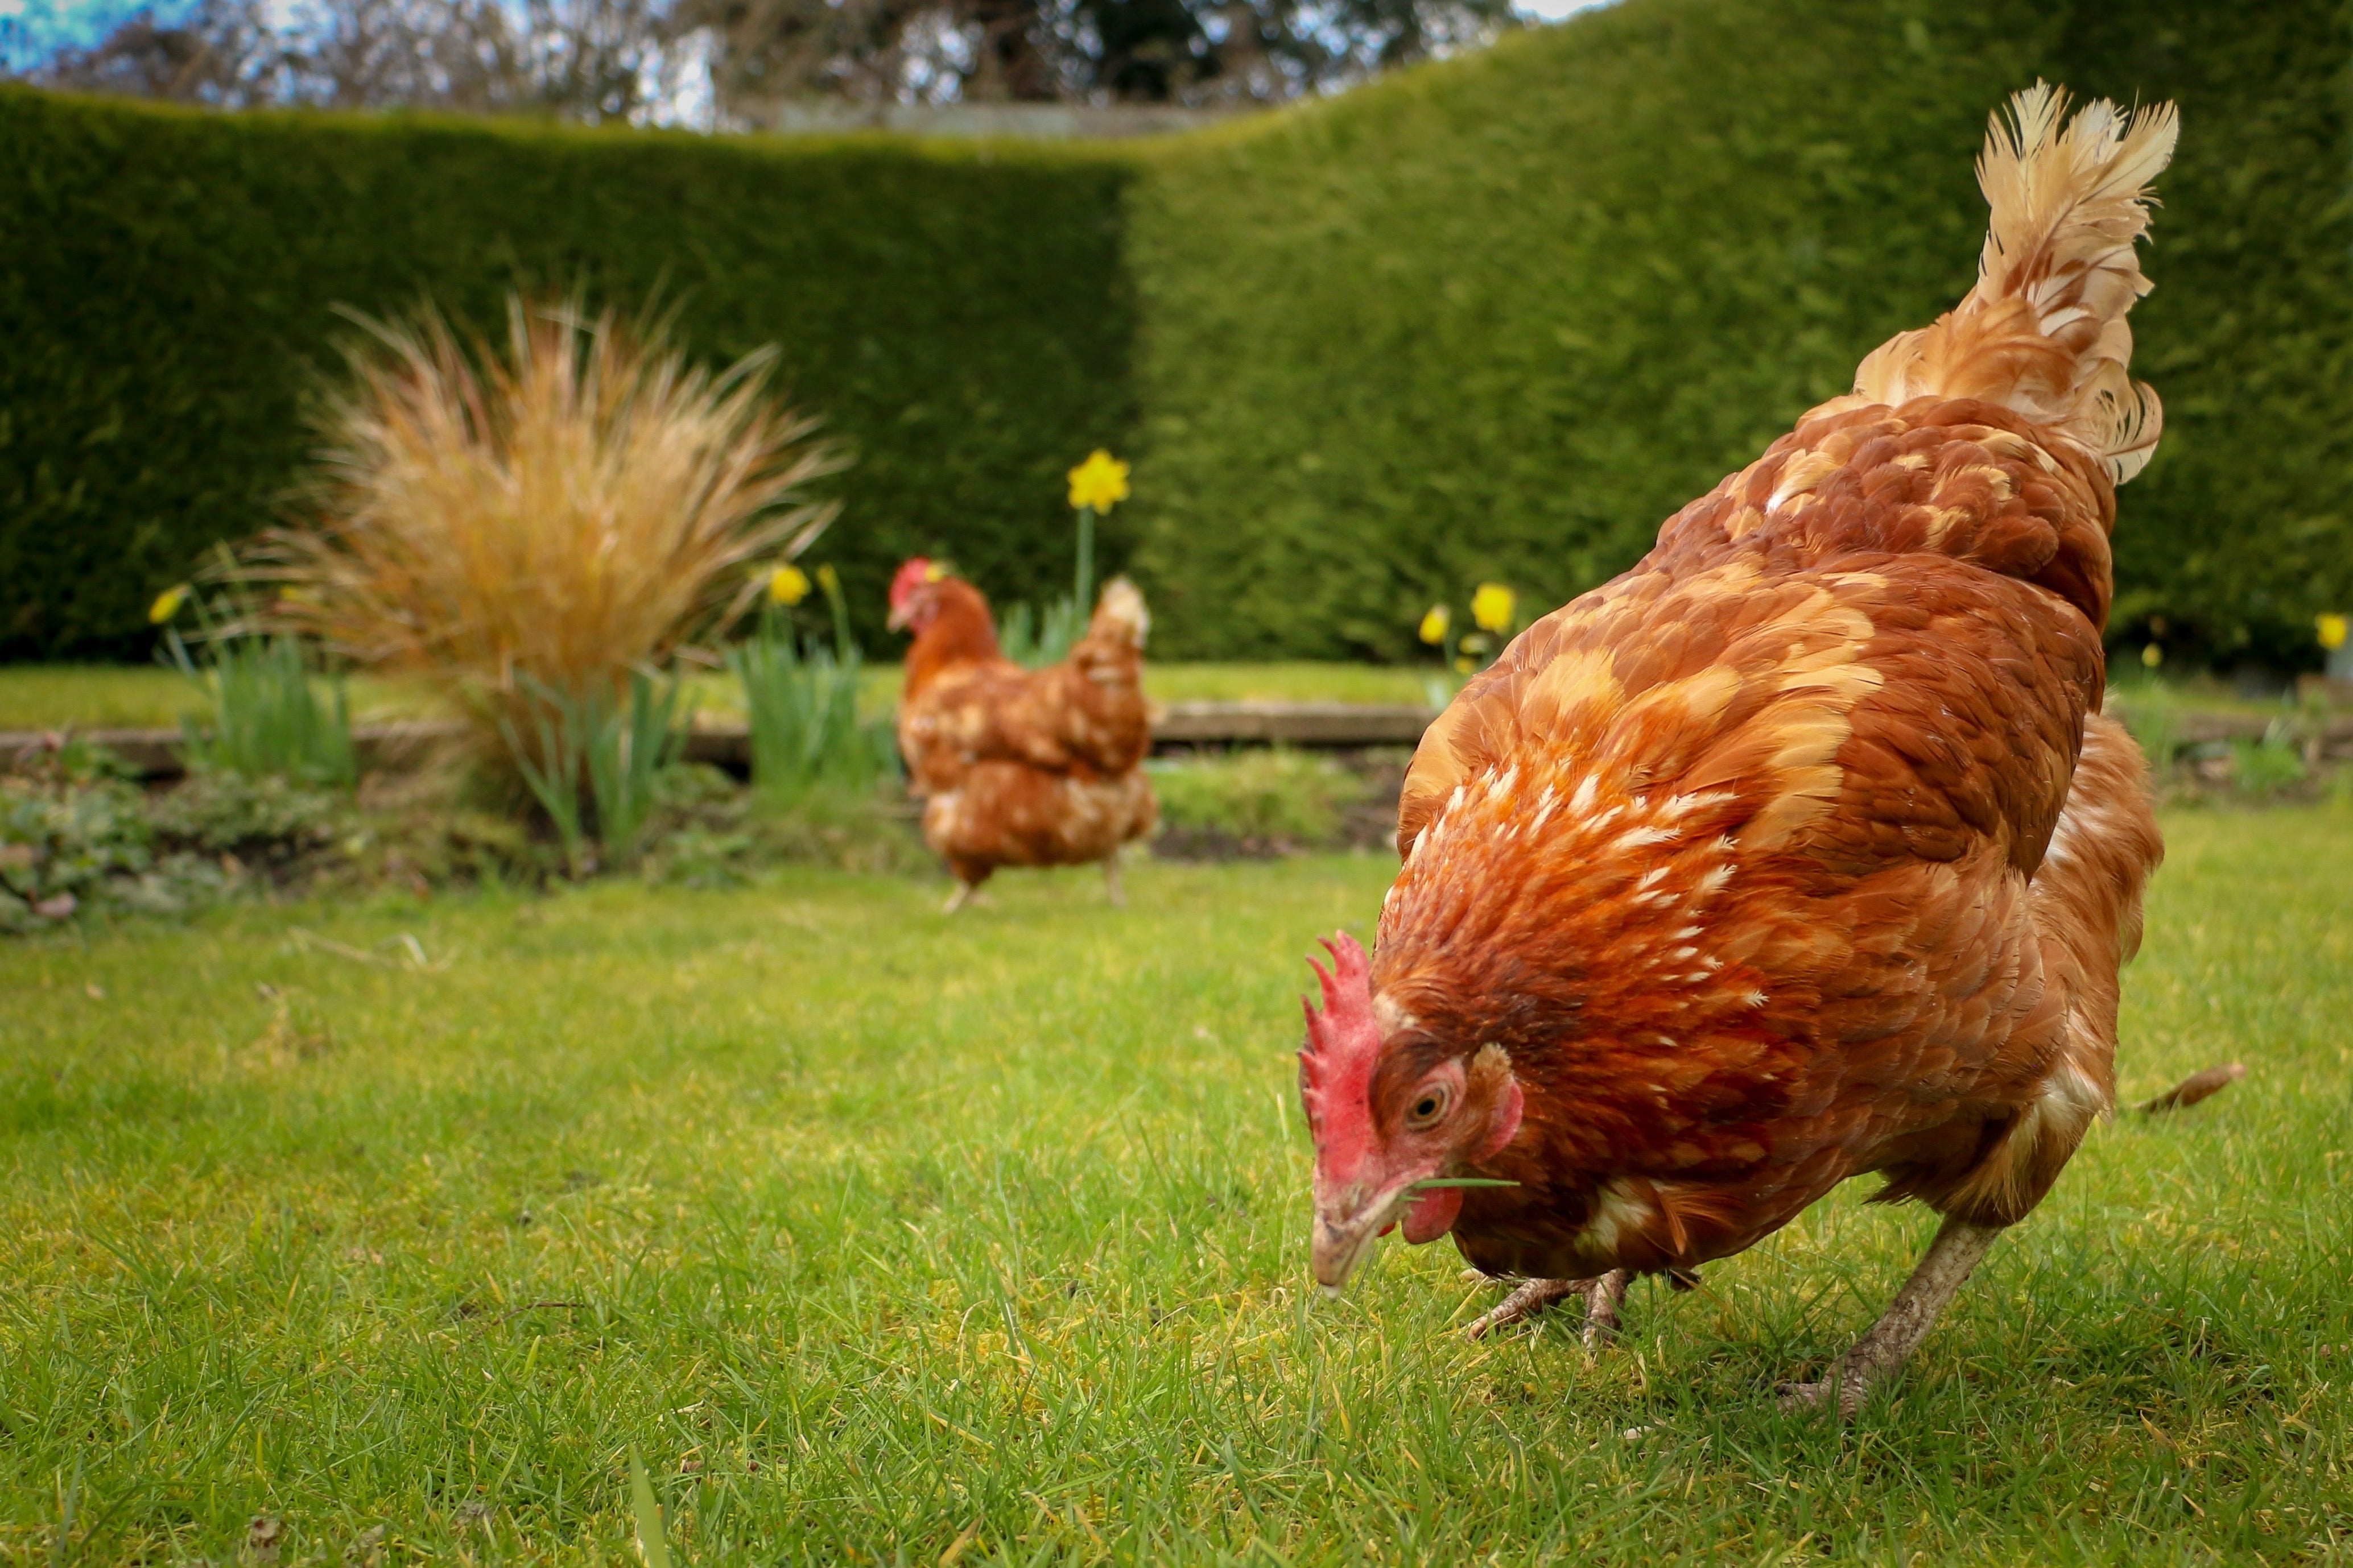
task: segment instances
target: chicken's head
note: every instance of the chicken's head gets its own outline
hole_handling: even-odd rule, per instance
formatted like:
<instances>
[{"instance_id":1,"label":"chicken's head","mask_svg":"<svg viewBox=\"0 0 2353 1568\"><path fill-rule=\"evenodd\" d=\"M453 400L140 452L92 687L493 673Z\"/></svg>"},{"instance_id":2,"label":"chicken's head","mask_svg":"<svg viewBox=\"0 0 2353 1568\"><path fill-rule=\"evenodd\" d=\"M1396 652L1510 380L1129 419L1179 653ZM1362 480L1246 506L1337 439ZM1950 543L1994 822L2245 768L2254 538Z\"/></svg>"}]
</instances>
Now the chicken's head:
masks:
<instances>
[{"instance_id":1,"label":"chicken's head","mask_svg":"<svg viewBox=\"0 0 2353 1568\"><path fill-rule=\"evenodd\" d=\"M908 629L920 633L936 614L939 599L935 585L948 576L944 568L924 557L908 559L895 574L890 586L888 628L894 631Z\"/></svg>"},{"instance_id":2,"label":"chicken's head","mask_svg":"<svg viewBox=\"0 0 2353 1568\"><path fill-rule=\"evenodd\" d=\"M1391 1017L1386 1029L1370 990L1370 966L1363 946L1344 931L1324 944L1334 959L1331 972L1314 963L1323 992L1323 1011L1303 1001L1308 1039L1300 1054L1302 1099L1316 1146L1313 1260L1315 1276L1327 1293L1336 1293L1377 1238L1402 1220L1409 1243L1430 1242L1450 1231L1461 1210L1461 1188L1428 1184L1463 1178L1513 1141L1521 1124L1525 1098L1502 1046L1484 1044L1472 1055L1451 1054L1416 1035L1409 1019Z\"/></svg>"}]
</instances>

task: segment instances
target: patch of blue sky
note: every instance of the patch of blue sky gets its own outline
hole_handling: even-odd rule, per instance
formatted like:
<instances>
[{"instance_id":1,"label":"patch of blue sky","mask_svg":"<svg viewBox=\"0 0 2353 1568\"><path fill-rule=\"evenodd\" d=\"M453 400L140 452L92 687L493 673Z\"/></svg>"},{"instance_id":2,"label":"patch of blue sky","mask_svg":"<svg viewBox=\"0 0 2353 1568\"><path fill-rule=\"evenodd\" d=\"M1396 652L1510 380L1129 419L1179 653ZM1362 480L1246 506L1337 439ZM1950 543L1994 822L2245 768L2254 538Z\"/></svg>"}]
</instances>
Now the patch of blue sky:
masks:
<instances>
[{"instance_id":1,"label":"patch of blue sky","mask_svg":"<svg viewBox=\"0 0 2353 1568\"><path fill-rule=\"evenodd\" d=\"M178 22L195 7L196 0L0 0L0 65L11 71L21 71L46 61L63 49L92 47L126 21L146 11L166 25Z\"/></svg>"}]
</instances>

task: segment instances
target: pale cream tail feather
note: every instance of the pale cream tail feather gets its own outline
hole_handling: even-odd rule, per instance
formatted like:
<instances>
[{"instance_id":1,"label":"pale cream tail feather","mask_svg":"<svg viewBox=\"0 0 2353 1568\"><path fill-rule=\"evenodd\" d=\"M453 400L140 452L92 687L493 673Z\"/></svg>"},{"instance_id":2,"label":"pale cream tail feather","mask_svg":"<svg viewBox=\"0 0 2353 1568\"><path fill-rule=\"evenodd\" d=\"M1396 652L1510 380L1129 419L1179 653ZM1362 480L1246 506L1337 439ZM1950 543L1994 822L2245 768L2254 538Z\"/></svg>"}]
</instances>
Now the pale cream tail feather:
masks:
<instances>
[{"instance_id":1,"label":"pale cream tail feather","mask_svg":"<svg viewBox=\"0 0 2353 1568\"><path fill-rule=\"evenodd\" d=\"M1977 284L1957 308L1929 327L1899 334L1868 356L1858 369L1854 393L1816 412L1872 404L1898 405L1918 396L1969 397L2000 404L2060 431L2104 461L2118 484L2138 472L2153 453L2163 422L2156 393L2128 376L2132 338L2126 313L2151 286L2139 268L2134 243L2148 229L2151 183L2171 158L2178 133L2178 113L2169 102L2123 113L2108 100L2094 101L2067 120L2064 89L2040 83L2012 98L2008 121L1995 114L1977 172L1992 212Z\"/></svg>"},{"instance_id":2,"label":"pale cream tail feather","mask_svg":"<svg viewBox=\"0 0 2353 1568\"><path fill-rule=\"evenodd\" d=\"M1104 585L1091 620L1090 636L1108 635L1141 649L1150 631L1150 615L1143 595L1131 580L1124 575L1113 578Z\"/></svg>"}]
</instances>

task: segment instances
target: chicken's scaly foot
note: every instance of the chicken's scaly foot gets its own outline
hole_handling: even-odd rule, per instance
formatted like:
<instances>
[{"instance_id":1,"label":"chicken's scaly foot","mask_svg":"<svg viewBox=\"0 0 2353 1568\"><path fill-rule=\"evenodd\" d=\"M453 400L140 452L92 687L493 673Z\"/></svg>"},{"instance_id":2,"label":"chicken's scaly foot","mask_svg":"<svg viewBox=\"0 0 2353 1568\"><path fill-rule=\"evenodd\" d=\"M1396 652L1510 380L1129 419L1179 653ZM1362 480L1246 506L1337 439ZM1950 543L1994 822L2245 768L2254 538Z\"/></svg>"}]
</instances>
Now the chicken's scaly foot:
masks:
<instances>
[{"instance_id":1,"label":"chicken's scaly foot","mask_svg":"<svg viewBox=\"0 0 2353 1568\"><path fill-rule=\"evenodd\" d=\"M1630 1277L1628 1270L1617 1269L1597 1278L1583 1279L1531 1279L1523 1283L1502 1303L1468 1326L1467 1337L1481 1339L1496 1329L1530 1318L1569 1296L1580 1297L1587 1308L1583 1339L1588 1350L1598 1350L1614 1335Z\"/></svg>"},{"instance_id":2,"label":"chicken's scaly foot","mask_svg":"<svg viewBox=\"0 0 2353 1568\"><path fill-rule=\"evenodd\" d=\"M1118 853L1115 851L1103 861L1108 903L1114 908L1124 908L1126 902L1122 883Z\"/></svg>"},{"instance_id":3,"label":"chicken's scaly foot","mask_svg":"<svg viewBox=\"0 0 2353 1568\"><path fill-rule=\"evenodd\" d=\"M944 915L954 915L969 901L973 899L976 889L975 885L959 880L944 903L942 911Z\"/></svg>"},{"instance_id":4,"label":"chicken's scaly foot","mask_svg":"<svg viewBox=\"0 0 2353 1568\"><path fill-rule=\"evenodd\" d=\"M1919 1264L1881 1319L1818 1382L1778 1384L1779 1404L1785 1411L1810 1409L1834 1402L1841 1421L1857 1413L1873 1385L1897 1373L1924 1339L2002 1228L1947 1218Z\"/></svg>"},{"instance_id":5,"label":"chicken's scaly foot","mask_svg":"<svg viewBox=\"0 0 2353 1568\"><path fill-rule=\"evenodd\" d=\"M1630 1270L1620 1268L1606 1273L1592 1282L1587 1295L1587 1318L1582 1335L1585 1347L1590 1352L1601 1349L1616 1337L1623 1300L1630 1281Z\"/></svg>"},{"instance_id":6,"label":"chicken's scaly foot","mask_svg":"<svg viewBox=\"0 0 2353 1568\"><path fill-rule=\"evenodd\" d=\"M1582 1295L1593 1281L1588 1280L1535 1279L1525 1281L1500 1304L1477 1319L1464 1331L1467 1338L1479 1339L1500 1328L1530 1318L1571 1295Z\"/></svg>"}]
</instances>

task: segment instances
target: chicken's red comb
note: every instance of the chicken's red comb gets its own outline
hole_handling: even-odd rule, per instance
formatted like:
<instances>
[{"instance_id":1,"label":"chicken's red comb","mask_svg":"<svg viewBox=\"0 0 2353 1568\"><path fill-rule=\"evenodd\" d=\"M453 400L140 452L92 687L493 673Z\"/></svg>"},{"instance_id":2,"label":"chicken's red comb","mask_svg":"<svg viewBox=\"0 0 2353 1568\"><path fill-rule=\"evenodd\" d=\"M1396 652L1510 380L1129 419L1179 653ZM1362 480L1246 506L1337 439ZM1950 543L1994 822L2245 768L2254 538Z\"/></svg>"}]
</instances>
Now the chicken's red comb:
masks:
<instances>
[{"instance_id":1,"label":"chicken's red comb","mask_svg":"<svg viewBox=\"0 0 2353 1568\"><path fill-rule=\"evenodd\" d=\"M1318 1148L1319 1162L1340 1177L1350 1177L1371 1143L1369 1091L1381 1038L1372 1013L1367 956L1355 938L1343 931L1322 942L1334 959L1331 973L1310 959L1321 984L1324 1009L1319 1013L1309 1000L1302 998L1307 1030L1306 1044L1300 1053L1302 1101Z\"/></svg>"},{"instance_id":2,"label":"chicken's red comb","mask_svg":"<svg viewBox=\"0 0 2353 1568\"><path fill-rule=\"evenodd\" d=\"M913 593L926 583L936 580L932 561L919 555L905 562L893 577L889 593L889 605L892 610L898 611Z\"/></svg>"}]
</instances>

